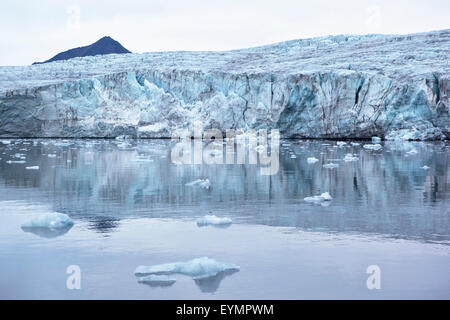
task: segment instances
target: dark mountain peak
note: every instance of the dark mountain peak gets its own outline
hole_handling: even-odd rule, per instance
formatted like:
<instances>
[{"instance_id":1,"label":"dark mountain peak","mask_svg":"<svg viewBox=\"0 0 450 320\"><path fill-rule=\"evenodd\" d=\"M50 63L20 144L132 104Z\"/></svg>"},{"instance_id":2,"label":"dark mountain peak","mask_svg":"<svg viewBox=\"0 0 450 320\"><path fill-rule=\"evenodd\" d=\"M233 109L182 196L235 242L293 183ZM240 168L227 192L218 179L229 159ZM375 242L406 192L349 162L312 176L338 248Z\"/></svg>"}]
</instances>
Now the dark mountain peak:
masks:
<instances>
[{"instance_id":1,"label":"dark mountain peak","mask_svg":"<svg viewBox=\"0 0 450 320\"><path fill-rule=\"evenodd\" d=\"M104 36L93 44L87 46L71 49L60 53L56 55L50 59L43 62L36 62L32 64L46 63L54 61L72 59L70 58L80 57L100 55L110 54L114 53L117 54L132 53L125 48L117 41L108 36Z\"/></svg>"}]
</instances>

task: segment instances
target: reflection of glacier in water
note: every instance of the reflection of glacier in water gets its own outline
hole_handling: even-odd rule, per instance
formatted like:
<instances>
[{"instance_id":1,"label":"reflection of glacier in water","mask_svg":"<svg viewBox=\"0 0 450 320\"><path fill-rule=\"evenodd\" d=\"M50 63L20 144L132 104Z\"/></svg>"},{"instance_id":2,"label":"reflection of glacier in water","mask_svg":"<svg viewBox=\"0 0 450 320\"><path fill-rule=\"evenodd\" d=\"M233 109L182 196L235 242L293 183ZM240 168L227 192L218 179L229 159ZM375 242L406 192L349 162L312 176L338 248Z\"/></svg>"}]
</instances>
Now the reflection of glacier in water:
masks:
<instances>
[{"instance_id":1,"label":"reflection of glacier in water","mask_svg":"<svg viewBox=\"0 0 450 320\"><path fill-rule=\"evenodd\" d=\"M379 233L387 236L442 241L449 241L448 202L449 194L448 143L419 143L413 142L385 143L382 150L367 150L359 146L337 144L332 141L311 141L281 142L280 172L273 176L261 176L256 165L175 165L169 160L172 142L163 140L120 141L110 140L33 140L34 144L21 140L13 140L9 145L0 145L3 154L0 177L7 188L17 188L17 193L8 192L8 197L24 198L50 203L55 211L69 214L72 218L90 220L92 227L107 233L113 231L123 218L136 216L186 218L197 218L209 214L231 217L237 221L275 226L292 226L308 230ZM319 207L301 201L306 197L317 195L328 191L333 197L332 205ZM185 185L203 177L208 177L212 189L189 188ZM16 154L25 154L26 164L9 164ZM360 161L346 162L342 160L351 153ZM339 167L332 169L322 168L328 163L339 163ZM24 170L29 165L39 165L40 170ZM306 160L310 157L318 158L319 162L311 163ZM57 155L49 159L48 154ZM414 149L418 154L409 153ZM431 168L424 170L425 165Z\"/></svg>"},{"instance_id":2,"label":"reflection of glacier in water","mask_svg":"<svg viewBox=\"0 0 450 320\"><path fill-rule=\"evenodd\" d=\"M170 153L173 142L166 140L12 140L8 145L0 141L0 256L7 261L0 276L0 298L180 298L241 298L246 299L289 298L448 298L450 188L448 162L450 146L448 142L425 143L417 142L381 142L381 149L364 148L365 142L343 144L335 141L280 141L280 169L274 176L262 176L257 165L176 165L171 162ZM133 270L141 264L158 265L173 261L188 261L201 255L241 266L240 272L226 271L204 278L194 278L178 274L163 278L158 275L136 281ZM50 212L66 213L75 223L70 229L48 234L48 230L22 230L20 226L32 216ZM67 265L80 265L86 290L75 294L65 289ZM378 295L365 287L367 266L373 264L381 266L384 282ZM211 188L192 187L186 184L207 178ZM340 165L332 168L323 167L331 162ZM27 281L23 275L33 275L33 281ZM36 165L40 169L26 170Z\"/></svg>"}]
</instances>

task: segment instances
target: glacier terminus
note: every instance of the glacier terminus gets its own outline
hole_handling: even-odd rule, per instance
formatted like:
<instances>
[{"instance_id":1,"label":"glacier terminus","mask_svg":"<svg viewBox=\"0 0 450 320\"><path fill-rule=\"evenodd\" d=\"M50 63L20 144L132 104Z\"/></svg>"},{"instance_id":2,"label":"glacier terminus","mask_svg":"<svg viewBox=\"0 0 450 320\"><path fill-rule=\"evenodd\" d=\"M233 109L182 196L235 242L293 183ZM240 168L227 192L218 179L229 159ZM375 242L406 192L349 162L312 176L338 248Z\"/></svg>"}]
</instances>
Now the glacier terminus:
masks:
<instances>
[{"instance_id":1,"label":"glacier terminus","mask_svg":"<svg viewBox=\"0 0 450 320\"><path fill-rule=\"evenodd\" d=\"M0 66L0 137L108 137L129 136L135 138L170 138L178 129L192 129L194 122L201 121L206 129L279 129L283 138L368 138L376 136L389 140L441 140L450 138L449 90L450 86L450 29L431 32L407 35L342 35L289 41L260 47L218 52L155 52L139 54L113 54L72 59L28 66Z\"/></svg>"}]
</instances>

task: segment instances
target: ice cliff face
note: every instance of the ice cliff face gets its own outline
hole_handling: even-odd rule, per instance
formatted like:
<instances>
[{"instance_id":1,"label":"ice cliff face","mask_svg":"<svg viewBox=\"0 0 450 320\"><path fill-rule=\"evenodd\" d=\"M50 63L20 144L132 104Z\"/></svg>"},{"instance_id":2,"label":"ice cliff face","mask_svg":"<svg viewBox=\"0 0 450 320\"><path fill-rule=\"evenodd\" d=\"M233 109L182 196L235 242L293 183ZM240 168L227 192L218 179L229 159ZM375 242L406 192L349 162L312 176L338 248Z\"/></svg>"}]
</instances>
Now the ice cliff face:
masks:
<instances>
[{"instance_id":1,"label":"ice cliff face","mask_svg":"<svg viewBox=\"0 0 450 320\"><path fill-rule=\"evenodd\" d=\"M450 86L450 29L434 32L401 36L372 35L362 36L337 36L290 41L261 47L223 52L170 52L97 56L23 67L0 67L0 136L19 137L113 137L121 135L130 135L136 137L171 137L177 128L192 128L194 121L201 121L206 128L240 128L244 129L279 128L283 137L332 138L367 138L375 135L390 139L428 140L450 138L449 90Z\"/></svg>"}]
</instances>

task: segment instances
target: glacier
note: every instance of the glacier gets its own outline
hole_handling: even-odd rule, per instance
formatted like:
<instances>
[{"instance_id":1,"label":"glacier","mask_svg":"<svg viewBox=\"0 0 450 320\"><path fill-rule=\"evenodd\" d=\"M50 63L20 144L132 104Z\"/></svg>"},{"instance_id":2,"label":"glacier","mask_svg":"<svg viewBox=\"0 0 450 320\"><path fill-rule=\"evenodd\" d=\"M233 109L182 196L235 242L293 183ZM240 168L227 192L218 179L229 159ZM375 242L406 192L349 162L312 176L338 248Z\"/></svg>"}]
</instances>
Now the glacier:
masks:
<instances>
[{"instance_id":1,"label":"glacier","mask_svg":"<svg viewBox=\"0 0 450 320\"><path fill-rule=\"evenodd\" d=\"M228 129L279 129L282 138L354 138L369 139L374 136L389 140L440 140L450 138L450 118L448 93L450 85L450 29L406 35L343 35L295 40L252 48L215 52L197 52L185 51L93 56L28 66L0 66L0 137L93 137L170 138L180 129L191 130L195 122L201 122L205 129L214 128L224 131Z\"/></svg>"}]
</instances>

